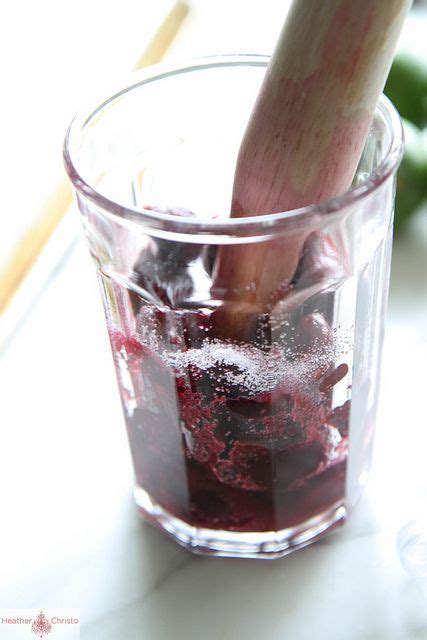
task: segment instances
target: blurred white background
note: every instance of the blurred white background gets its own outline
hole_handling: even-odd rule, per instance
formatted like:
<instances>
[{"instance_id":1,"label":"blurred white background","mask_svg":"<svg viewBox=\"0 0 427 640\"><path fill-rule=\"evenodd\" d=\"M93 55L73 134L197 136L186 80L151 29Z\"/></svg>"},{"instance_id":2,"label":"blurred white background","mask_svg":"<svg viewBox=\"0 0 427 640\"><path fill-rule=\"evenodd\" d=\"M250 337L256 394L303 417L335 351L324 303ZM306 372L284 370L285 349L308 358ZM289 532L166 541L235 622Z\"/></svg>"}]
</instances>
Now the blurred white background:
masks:
<instances>
[{"instance_id":1,"label":"blurred white background","mask_svg":"<svg viewBox=\"0 0 427 640\"><path fill-rule=\"evenodd\" d=\"M0 129L0 169L2 177L2 232L0 236L0 260L6 256L13 241L38 210L62 173L62 143L66 128L77 109L96 89L129 72L172 3L168 0L123 0L119 3L108 3L97 0L71 2L64 0L19 0L8 4L3 9L0 24L0 58L2 62L2 93ZM262 3L250 3L239 0L195 0L193 10L182 34L171 51L171 56L188 57L216 52L267 50L272 47L288 1L266 0Z\"/></svg>"}]
</instances>

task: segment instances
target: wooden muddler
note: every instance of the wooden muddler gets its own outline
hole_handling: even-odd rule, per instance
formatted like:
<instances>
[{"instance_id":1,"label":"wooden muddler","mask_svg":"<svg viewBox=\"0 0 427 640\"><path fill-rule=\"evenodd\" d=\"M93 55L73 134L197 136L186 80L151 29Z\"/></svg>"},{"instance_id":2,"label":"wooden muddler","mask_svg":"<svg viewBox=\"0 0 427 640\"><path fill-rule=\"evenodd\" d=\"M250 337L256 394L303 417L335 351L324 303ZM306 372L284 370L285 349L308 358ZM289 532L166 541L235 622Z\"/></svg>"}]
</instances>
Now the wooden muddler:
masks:
<instances>
[{"instance_id":1,"label":"wooden muddler","mask_svg":"<svg viewBox=\"0 0 427 640\"><path fill-rule=\"evenodd\" d=\"M241 145L235 175L231 217L252 216L284 211L322 202L345 192L351 185L364 145L378 100L386 80L399 34L406 14L411 4L409 0L294 0L268 68ZM272 242L220 248L214 270L214 290L227 299L252 304L264 309L274 302L292 280L301 254L301 249L307 234L297 233Z\"/></svg>"}]
</instances>

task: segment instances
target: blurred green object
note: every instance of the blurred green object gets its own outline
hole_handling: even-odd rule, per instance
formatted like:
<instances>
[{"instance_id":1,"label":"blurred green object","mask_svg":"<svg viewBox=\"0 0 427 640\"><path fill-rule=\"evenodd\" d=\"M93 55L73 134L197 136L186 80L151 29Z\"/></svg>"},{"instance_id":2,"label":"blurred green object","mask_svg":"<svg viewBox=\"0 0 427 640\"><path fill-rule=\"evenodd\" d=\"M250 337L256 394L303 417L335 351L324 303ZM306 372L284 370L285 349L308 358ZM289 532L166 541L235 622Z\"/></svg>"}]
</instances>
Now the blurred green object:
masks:
<instances>
[{"instance_id":1,"label":"blurred green object","mask_svg":"<svg viewBox=\"0 0 427 640\"><path fill-rule=\"evenodd\" d=\"M396 234L404 227L411 215L427 198L427 129L421 131L412 123L403 118L403 123L405 135L405 151L403 159L397 175L397 185L395 215L395 222L394 226Z\"/></svg>"},{"instance_id":2,"label":"blurred green object","mask_svg":"<svg viewBox=\"0 0 427 640\"><path fill-rule=\"evenodd\" d=\"M395 229L396 235L402 229L416 210L427 198L427 128L422 131L423 127L427 127L427 55L422 57L406 51L400 51L395 57L384 91L394 104L402 117L405 135L405 153L397 177L397 185L395 219Z\"/></svg>"},{"instance_id":3,"label":"blurred green object","mask_svg":"<svg viewBox=\"0 0 427 640\"><path fill-rule=\"evenodd\" d=\"M385 86L384 92L391 100L397 108L401 116L411 121L420 128L427 126L427 52L425 57L416 56L403 50L396 55Z\"/></svg>"}]
</instances>

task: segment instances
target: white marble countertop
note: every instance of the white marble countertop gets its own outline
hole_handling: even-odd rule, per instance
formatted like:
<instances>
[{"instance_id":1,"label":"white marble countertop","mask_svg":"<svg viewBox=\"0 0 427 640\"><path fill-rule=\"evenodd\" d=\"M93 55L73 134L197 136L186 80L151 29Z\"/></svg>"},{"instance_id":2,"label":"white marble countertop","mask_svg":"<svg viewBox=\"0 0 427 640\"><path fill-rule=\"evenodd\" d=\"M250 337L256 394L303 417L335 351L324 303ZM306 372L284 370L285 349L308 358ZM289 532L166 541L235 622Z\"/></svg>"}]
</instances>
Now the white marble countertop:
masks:
<instances>
[{"instance_id":1,"label":"white marble countertop","mask_svg":"<svg viewBox=\"0 0 427 640\"><path fill-rule=\"evenodd\" d=\"M365 496L347 526L327 539L278 561L216 559L194 556L140 520L132 501L132 474L125 433L94 271L81 241L57 273L2 356L0 373L2 438L0 474L2 517L0 554L2 607L81 608L82 637L88 640L133 639L164 640L171 638L237 640L241 638L273 640L416 640L427 637L427 579L412 576L403 569L396 548L396 534L427 497L425 470L426 425L424 408L427 316L426 245L419 235L396 246L393 282L384 357L382 398L373 468ZM70 225L78 225L77 215Z\"/></svg>"}]
</instances>

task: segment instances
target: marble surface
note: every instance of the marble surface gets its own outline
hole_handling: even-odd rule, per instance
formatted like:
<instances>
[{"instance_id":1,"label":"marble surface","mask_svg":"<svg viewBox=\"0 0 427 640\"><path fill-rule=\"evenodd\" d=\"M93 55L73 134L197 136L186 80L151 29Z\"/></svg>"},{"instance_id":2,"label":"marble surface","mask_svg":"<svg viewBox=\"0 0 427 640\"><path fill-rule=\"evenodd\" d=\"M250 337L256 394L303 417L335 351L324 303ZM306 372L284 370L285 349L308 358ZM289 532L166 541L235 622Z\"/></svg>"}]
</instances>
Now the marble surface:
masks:
<instances>
[{"instance_id":1,"label":"marble surface","mask_svg":"<svg viewBox=\"0 0 427 640\"><path fill-rule=\"evenodd\" d=\"M0 471L2 518L0 553L1 607L81 608L82 638L89 640L179 639L236 640L240 638L274 640L416 640L427 637L427 580L404 571L396 547L396 533L427 501L425 469L426 424L424 411L427 314L427 262L425 238L417 234L397 245L394 256L393 285L388 317L384 358L382 396L373 467L365 496L347 525L332 536L277 562L195 557L140 520L132 501L132 471L95 276L83 243L79 241L70 258L60 268L3 354L0 371L2 445Z\"/></svg>"}]
</instances>

